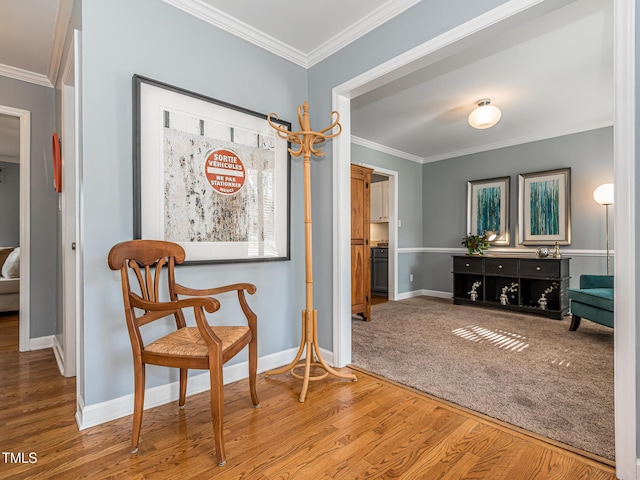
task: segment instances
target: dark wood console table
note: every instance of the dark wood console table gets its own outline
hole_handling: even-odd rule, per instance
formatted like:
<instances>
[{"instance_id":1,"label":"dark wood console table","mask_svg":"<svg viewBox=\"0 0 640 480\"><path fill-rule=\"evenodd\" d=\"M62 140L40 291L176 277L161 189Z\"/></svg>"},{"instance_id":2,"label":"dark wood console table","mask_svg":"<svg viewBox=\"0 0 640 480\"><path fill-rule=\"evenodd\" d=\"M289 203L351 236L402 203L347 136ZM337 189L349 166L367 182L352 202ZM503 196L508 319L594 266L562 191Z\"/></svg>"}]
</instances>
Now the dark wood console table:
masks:
<instances>
[{"instance_id":1,"label":"dark wood console table","mask_svg":"<svg viewBox=\"0 0 640 480\"><path fill-rule=\"evenodd\" d=\"M567 291L569 287L569 258L545 258L485 255L486 256L453 256L453 303L487 306L533 313L556 319L562 319L569 308L569 301Z\"/></svg>"}]
</instances>

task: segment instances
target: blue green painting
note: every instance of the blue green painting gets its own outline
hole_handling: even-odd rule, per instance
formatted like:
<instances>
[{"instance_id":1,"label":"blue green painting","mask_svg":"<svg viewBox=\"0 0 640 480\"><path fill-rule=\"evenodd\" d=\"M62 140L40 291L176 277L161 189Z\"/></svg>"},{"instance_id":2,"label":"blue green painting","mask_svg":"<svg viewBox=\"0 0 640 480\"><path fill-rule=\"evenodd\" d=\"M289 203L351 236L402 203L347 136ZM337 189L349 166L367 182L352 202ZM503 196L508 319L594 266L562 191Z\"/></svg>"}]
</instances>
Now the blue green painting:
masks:
<instances>
[{"instance_id":1,"label":"blue green painting","mask_svg":"<svg viewBox=\"0 0 640 480\"><path fill-rule=\"evenodd\" d=\"M501 203L501 186L486 187L478 188L477 193L477 234L481 235L486 231L500 232L501 222L500 223Z\"/></svg>"},{"instance_id":2,"label":"blue green painting","mask_svg":"<svg viewBox=\"0 0 640 480\"><path fill-rule=\"evenodd\" d=\"M532 235L558 235L560 231L560 179L530 182L530 231Z\"/></svg>"}]
</instances>

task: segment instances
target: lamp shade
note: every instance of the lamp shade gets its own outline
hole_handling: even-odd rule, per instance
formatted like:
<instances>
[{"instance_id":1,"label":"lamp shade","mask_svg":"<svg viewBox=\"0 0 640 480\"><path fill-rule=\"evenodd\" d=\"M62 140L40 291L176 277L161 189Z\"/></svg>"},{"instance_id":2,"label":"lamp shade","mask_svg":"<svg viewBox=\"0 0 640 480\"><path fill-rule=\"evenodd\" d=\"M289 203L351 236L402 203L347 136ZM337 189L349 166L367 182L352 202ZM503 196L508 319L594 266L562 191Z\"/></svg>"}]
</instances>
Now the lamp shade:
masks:
<instances>
[{"instance_id":1,"label":"lamp shade","mask_svg":"<svg viewBox=\"0 0 640 480\"><path fill-rule=\"evenodd\" d=\"M496 124L501 119L501 111L498 107L491 105L489 99L484 99L478 102L478 107L472 111L468 118L469 123L473 128L480 129L484 129L489 128Z\"/></svg>"},{"instance_id":2,"label":"lamp shade","mask_svg":"<svg viewBox=\"0 0 640 480\"><path fill-rule=\"evenodd\" d=\"M598 187L594 190L593 197L595 201L599 204L604 205L612 205L614 202L614 184L603 184Z\"/></svg>"}]
</instances>

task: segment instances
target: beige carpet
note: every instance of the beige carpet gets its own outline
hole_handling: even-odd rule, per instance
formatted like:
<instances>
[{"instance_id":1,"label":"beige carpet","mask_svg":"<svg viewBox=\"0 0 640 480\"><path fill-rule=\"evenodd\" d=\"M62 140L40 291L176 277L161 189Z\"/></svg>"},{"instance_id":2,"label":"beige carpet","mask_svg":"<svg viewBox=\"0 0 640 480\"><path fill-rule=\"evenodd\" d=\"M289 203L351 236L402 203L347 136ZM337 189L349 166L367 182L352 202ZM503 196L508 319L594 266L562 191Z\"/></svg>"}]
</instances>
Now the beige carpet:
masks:
<instances>
[{"instance_id":1,"label":"beige carpet","mask_svg":"<svg viewBox=\"0 0 640 480\"><path fill-rule=\"evenodd\" d=\"M581 326L576 332L568 332L569 318L561 321L495 309L453 305L450 300L427 297L417 297L401 301L383 303L372 307L370 323L354 318L352 325L353 331L352 363L356 366L462 406L608 459L614 459L614 411L613 330L583 319Z\"/></svg>"}]
</instances>

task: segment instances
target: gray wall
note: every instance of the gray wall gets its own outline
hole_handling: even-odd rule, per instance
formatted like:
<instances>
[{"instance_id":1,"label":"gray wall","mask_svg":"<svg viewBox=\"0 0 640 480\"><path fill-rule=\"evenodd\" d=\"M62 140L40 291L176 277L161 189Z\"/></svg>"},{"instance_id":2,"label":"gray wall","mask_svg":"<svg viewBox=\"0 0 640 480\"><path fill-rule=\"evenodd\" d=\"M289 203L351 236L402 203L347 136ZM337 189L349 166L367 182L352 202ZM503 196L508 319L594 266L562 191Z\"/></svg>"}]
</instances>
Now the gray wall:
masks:
<instances>
[{"instance_id":1,"label":"gray wall","mask_svg":"<svg viewBox=\"0 0 640 480\"><path fill-rule=\"evenodd\" d=\"M13 163L3 162L0 174L0 203L2 210L0 217L0 246L18 246L20 242L19 202L20 198L20 163ZM17 124L19 119L15 119Z\"/></svg>"},{"instance_id":2,"label":"gray wall","mask_svg":"<svg viewBox=\"0 0 640 480\"><path fill-rule=\"evenodd\" d=\"M58 300L56 293L57 284L55 273L59 247L57 239L58 225L57 196L53 188L51 154L51 135L55 131L54 116L54 89L0 76L0 105L7 106L31 112L30 207L30 279L31 283L30 300L30 337L35 338L54 334L55 319L51 312L57 310Z\"/></svg>"},{"instance_id":3,"label":"gray wall","mask_svg":"<svg viewBox=\"0 0 640 480\"><path fill-rule=\"evenodd\" d=\"M97 0L84 3L82 12L84 109L83 125L84 237L84 325L86 394L85 403L89 405L131 394L133 376L130 344L124 320L119 274L108 269L106 256L113 244L133 237L132 120L132 75L139 74L262 113L277 112L282 119L293 121L296 117L296 107L307 98L307 71L287 61L157 0ZM292 161L291 261L248 264L186 266L178 268L177 275L179 283L201 287L248 281L257 284L257 293L248 300L259 317L260 328L258 342L260 356L296 347L300 338L300 311L304 308L303 213L298 199L302 198L300 160ZM147 387L166 384L178 378L166 369L150 368L147 374ZM217 318L225 320L228 315L224 309ZM236 361L247 359L241 354Z\"/></svg>"},{"instance_id":4,"label":"gray wall","mask_svg":"<svg viewBox=\"0 0 640 480\"><path fill-rule=\"evenodd\" d=\"M518 174L569 167L571 172L572 245L560 248L565 256L571 256L572 286L577 286L580 273L607 273L605 256L573 251L578 250L605 250L605 210L593 200L592 193L599 184L613 182L613 127L608 127L581 133L473 154L422 165L361 146L352 144L352 163L363 163L398 172L398 212L403 226L398 230L399 248L445 248L445 252L401 252L398 257L398 294L423 289L440 292L451 292L451 254L462 247L460 242L466 231L467 181L504 176L511 177L510 204L510 225L512 253L534 255L535 247L519 246L517 236ZM610 210L611 247L613 250L613 209ZM414 274L414 282L409 282L409 273Z\"/></svg>"},{"instance_id":5,"label":"gray wall","mask_svg":"<svg viewBox=\"0 0 640 480\"><path fill-rule=\"evenodd\" d=\"M438 205L438 208L424 208L424 247L438 247L461 248L461 239L465 235L467 186L468 181L504 176L511 176L510 219L511 247L518 247L514 253L534 254L536 247L525 247L518 244L517 226L518 212L518 174L571 167L571 207L572 245L560 247L564 256L572 256L572 250L605 250L605 208L593 201L593 190L602 183L613 183L613 127L594 130L455 158L427 164L423 168L423 205ZM423 259L425 273L422 288L440 291L451 291L451 254L427 253ZM606 258L602 256L586 256L581 252L575 252L571 261L571 285L576 287L581 273L606 273ZM612 208L609 225L613 226ZM613 249L613 237L611 233L611 246Z\"/></svg>"}]
</instances>

